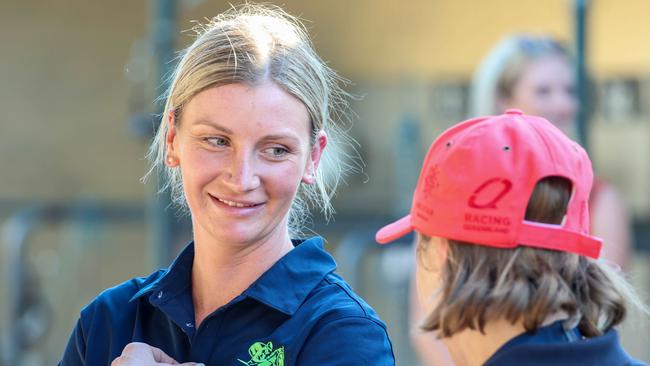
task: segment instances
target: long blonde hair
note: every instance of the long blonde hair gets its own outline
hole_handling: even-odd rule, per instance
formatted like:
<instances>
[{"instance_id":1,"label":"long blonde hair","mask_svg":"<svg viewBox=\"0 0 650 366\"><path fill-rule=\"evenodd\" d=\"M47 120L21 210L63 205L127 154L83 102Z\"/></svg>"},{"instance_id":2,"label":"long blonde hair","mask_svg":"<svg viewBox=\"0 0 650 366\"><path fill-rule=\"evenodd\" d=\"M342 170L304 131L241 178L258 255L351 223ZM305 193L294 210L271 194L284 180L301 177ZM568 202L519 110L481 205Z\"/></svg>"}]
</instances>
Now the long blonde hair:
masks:
<instances>
[{"instance_id":1,"label":"long blonde hair","mask_svg":"<svg viewBox=\"0 0 650 366\"><path fill-rule=\"evenodd\" d=\"M151 164L149 175L154 171L163 171L166 179L161 191L170 190L172 201L184 212L188 213L188 207L184 196L180 169L167 167L164 163L166 152L165 140L168 130L165 115L173 110L176 125L181 123L184 106L198 93L209 88L235 83L257 84L270 79L302 102L309 112L313 145L320 130L328 134L328 145L321 158L321 162L313 185L301 184L289 214L289 228L292 235L298 234L308 214L309 205L319 208L328 219L333 212L331 201L337 186L345 173L355 166L355 156L350 156L341 148L353 142L345 133L345 126L349 121L348 95L341 87L346 81L324 63L315 52L305 28L299 20L275 6L267 5L245 4L220 14L206 24L197 25L193 29L197 34L197 38L184 52L172 75L169 88L164 96L166 100L164 113L148 154Z\"/></svg>"}]
</instances>

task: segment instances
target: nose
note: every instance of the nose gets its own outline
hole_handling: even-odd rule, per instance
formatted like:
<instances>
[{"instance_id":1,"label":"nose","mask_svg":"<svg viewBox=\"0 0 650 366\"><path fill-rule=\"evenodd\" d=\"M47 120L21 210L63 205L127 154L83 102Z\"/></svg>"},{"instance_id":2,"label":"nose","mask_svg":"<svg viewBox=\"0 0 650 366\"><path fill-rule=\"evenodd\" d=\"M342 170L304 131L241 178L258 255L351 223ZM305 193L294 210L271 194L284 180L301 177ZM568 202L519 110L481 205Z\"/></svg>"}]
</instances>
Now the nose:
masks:
<instances>
[{"instance_id":1,"label":"nose","mask_svg":"<svg viewBox=\"0 0 650 366\"><path fill-rule=\"evenodd\" d=\"M577 101L574 95L568 92L562 93L557 93L555 102L556 108L556 115L566 123L572 122L575 116L577 109Z\"/></svg>"},{"instance_id":2,"label":"nose","mask_svg":"<svg viewBox=\"0 0 650 366\"><path fill-rule=\"evenodd\" d=\"M578 103L574 95L567 91L561 90L555 92L549 102L550 109L549 118L553 119L553 123L557 124L562 129L566 128L569 124L573 123L577 109Z\"/></svg>"},{"instance_id":3,"label":"nose","mask_svg":"<svg viewBox=\"0 0 650 366\"><path fill-rule=\"evenodd\" d=\"M558 93L559 95L560 102L558 102L562 105L563 109L568 111L575 110L577 107L577 98L571 90L564 90L564 92L562 93Z\"/></svg>"},{"instance_id":4,"label":"nose","mask_svg":"<svg viewBox=\"0 0 650 366\"><path fill-rule=\"evenodd\" d=\"M241 193L251 191L259 187L260 183L260 179L256 167L255 159L253 155L242 151L242 152L234 155L228 162L224 173L224 183L235 193Z\"/></svg>"}]
</instances>

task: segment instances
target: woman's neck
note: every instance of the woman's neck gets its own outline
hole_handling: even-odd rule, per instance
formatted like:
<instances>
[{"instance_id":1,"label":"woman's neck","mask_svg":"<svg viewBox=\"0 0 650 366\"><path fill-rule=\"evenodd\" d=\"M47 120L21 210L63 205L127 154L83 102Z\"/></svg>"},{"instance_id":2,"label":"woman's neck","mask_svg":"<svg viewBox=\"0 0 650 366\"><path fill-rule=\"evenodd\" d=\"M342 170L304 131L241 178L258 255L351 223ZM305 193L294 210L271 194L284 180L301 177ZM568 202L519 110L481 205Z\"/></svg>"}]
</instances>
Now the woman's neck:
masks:
<instances>
[{"instance_id":1,"label":"woman's neck","mask_svg":"<svg viewBox=\"0 0 650 366\"><path fill-rule=\"evenodd\" d=\"M443 338L443 342L448 348L456 366L477 366L482 365L502 346L511 339L524 332L525 329L521 323L512 324L508 321L504 320L498 320L487 323L485 327L485 335L479 331L467 328L459 332L448 338Z\"/></svg>"},{"instance_id":2,"label":"woman's neck","mask_svg":"<svg viewBox=\"0 0 650 366\"><path fill-rule=\"evenodd\" d=\"M217 242L195 232L194 239L195 253L192 271L192 295L195 313L195 323L197 328L205 318L214 311L229 302L244 291L275 263L294 247L287 233L279 233L268 237L264 240L244 246Z\"/></svg>"},{"instance_id":3,"label":"woman's neck","mask_svg":"<svg viewBox=\"0 0 650 366\"><path fill-rule=\"evenodd\" d=\"M526 331L520 320L514 324L506 320L501 319L492 321L487 323L484 330L485 334L477 330L473 330L468 328L455 334L451 337L442 339L444 344L448 347L456 366L475 366L482 365L508 341ZM559 320L567 319L569 315L561 310L546 317L541 327L549 325Z\"/></svg>"}]
</instances>

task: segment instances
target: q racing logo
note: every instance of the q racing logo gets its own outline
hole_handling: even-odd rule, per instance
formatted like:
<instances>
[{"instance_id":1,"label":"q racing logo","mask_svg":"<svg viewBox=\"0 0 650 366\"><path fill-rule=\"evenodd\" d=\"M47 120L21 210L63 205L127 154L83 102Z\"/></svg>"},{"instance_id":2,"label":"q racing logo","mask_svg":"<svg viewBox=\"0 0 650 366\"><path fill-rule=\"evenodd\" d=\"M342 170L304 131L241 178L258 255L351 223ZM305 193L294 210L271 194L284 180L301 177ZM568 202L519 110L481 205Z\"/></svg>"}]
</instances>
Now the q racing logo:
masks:
<instances>
[{"instance_id":1,"label":"q racing logo","mask_svg":"<svg viewBox=\"0 0 650 366\"><path fill-rule=\"evenodd\" d=\"M497 204L512 188L512 182L506 179L500 178L493 178L486 181L477 188L470 197L468 201L468 206L478 209L495 209Z\"/></svg>"},{"instance_id":2,"label":"q racing logo","mask_svg":"<svg viewBox=\"0 0 650 366\"><path fill-rule=\"evenodd\" d=\"M500 202L511 190L513 185L511 181L503 178L493 178L484 182L476 188L467 201L467 206L473 209L486 210L497 209ZM505 233L509 232L511 224L510 217L506 216L490 214L490 212L480 213L469 212L465 214L463 227L465 230L478 231L489 233Z\"/></svg>"}]
</instances>

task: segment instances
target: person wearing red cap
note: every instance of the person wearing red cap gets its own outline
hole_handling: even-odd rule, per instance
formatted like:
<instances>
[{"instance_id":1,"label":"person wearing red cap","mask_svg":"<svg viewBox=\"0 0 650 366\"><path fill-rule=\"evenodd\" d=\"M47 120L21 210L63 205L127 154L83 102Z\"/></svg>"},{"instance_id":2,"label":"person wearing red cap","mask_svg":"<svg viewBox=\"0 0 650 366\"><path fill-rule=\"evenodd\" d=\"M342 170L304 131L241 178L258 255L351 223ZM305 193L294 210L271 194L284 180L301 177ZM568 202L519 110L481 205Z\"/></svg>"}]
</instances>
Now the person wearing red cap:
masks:
<instances>
[{"instance_id":1,"label":"person wearing red cap","mask_svg":"<svg viewBox=\"0 0 650 366\"><path fill-rule=\"evenodd\" d=\"M624 319L630 305L636 305L648 315L648 309L618 272L598 260L603 240L590 235L589 196L593 180L591 163L586 151L544 118L524 115L520 110L509 110L503 115L471 119L451 127L435 140L426 156L414 194L410 214L378 231L375 240L385 244L413 231L417 233L416 281L420 302L427 314L420 328L435 333L449 349L456 365L640 365L621 348L615 327Z\"/></svg>"},{"instance_id":2,"label":"person wearing red cap","mask_svg":"<svg viewBox=\"0 0 650 366\"><path fill-rule=\"evenodd\" d=\"M576 136L576 126L575 119L578 108L578 101L575 95L575 78L571 55L567 47L553 37L533 34L515 34L504 38L493 47L481 62L474 75L471 85L470 107L472 115L497 115L509 108L518 108L529 114L540 116L548 120L570 136ZM634 241L629 217L621 197L617 189L606 181L595 176L589 202L591 229L593 234L603 239L603 247L601 257L628 270ZM422 359L427 360L424 364L439 366L452 364L444 347L427 335L415 332L412 335L412 343ZM411 318L415 324L423 316L415 296L411 296Z\"/></svg>"}]
</instances>

